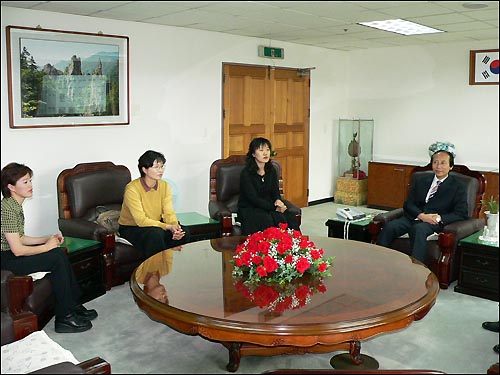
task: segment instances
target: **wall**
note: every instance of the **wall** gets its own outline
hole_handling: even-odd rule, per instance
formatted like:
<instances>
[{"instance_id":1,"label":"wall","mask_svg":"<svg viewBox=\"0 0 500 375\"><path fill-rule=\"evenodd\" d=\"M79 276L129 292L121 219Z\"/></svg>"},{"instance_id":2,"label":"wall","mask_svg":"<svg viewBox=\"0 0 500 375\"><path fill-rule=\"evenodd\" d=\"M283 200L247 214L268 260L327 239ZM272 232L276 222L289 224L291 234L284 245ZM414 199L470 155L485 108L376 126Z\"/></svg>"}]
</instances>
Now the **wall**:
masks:
<instances>
[{"instance_id":1,"label":"wall","mask_svg":"<svg viewBox=\"0 0 500 375\"><path fill-rule=\"evenodd\" d=\"M181 192L179 211L195 211L207 214L209 169L211 162L221 156L221 71L223 62L228 62L303 68L315 67L311 74L311 100L309 202L332 197L335 189L338 123L339 118L373 118L375 122L374 153L375 158L421 161L425 159L427 146L435 139L454 134L454 141L461 153L459 161L470 160L472 164L498 168L498 143L492 145L495 152L473 151L481 148L484 142L498 142L498 89L457 84L468 79L458 75L468 70L468 59L455 59L451 72L438 77L443 71L434 68L449 54L454 57L468 54L469 49L496 48L498 41L465 45L457 44L436 47L376 49L351 53L204 31L2 7L1 50L1 165L16 161L28 164L35 172L35 197L24 204L27 233L37 235L57 232L57 212L56 177L61 170L82 162L109 160L129 167L133 178L138 177L137 159L147 148L162 151L167 159L165 176L175 181ZM35 27L121 35L130 37L130 87L131 123L127 126L109 126L41 129L9 129L8 110L5 32L6 25ZM285 60L271 60L257 57L257 47L261 44L285 47ZM439 125L430 137L419 134L422 123L431 121ZM472 130L476 132L479 124L485 133L478 142L470 142ZM412 55L421 56L429 66L412 66ZM483 115L485 108L494 108L490 116ZM399 79L402 75L408 76L407 81ZM441 110L443 99L447 105ZM394 63L400 60L404 65Z\"/></svg>"},{"instance_id":2,"label":"wall","mask_svg":"<svg viewBox=\"0 0 500 375\"><path fill-rule=\"evenodd\" d=\"M455 43L448 45L440 45L404 47L393 49L376 49L351 52L349 57L350 75L348 100L351 112L365 118L374 118L374 160L425 165L429 161L427 147L435 141L447 140L455 145L457 153L456 164L465 164L474 169L487 171L492 170L498 171L499 161L499 108L498 103L499 85L469 85L469 50L498 48L498 41L484 42Z\"/></svg>"}]
</instances>

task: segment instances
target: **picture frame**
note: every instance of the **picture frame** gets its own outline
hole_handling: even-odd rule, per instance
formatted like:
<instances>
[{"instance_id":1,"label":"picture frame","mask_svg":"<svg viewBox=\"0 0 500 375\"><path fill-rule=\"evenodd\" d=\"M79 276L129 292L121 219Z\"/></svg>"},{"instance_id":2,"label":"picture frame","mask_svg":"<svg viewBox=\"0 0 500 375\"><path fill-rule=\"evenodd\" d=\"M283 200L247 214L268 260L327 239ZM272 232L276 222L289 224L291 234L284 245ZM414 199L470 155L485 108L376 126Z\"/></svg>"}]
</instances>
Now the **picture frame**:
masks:
<instances>
[{"instance_id":1,"label":"picture frame","mask_svg":"<svg viewBox=\"0 0 500 375\"><path fill-rule=\"evenodd\" d=\"M499 85L499 49L487 49L483 50L470 50L469 75L469 85Z\"/></svg>"},{"instance_id":2,"label":"picture frame","mask_svg":"<svg viewBox=\"0 0 500 375\"><path fill-rule=\"evenodd\" d=\"M130 124L129 87L129 41L127 36L36 28L13 26L6 27L9 116L9 128L41 128L108 125L126 125Z\"/></svg>"}]
</instances>

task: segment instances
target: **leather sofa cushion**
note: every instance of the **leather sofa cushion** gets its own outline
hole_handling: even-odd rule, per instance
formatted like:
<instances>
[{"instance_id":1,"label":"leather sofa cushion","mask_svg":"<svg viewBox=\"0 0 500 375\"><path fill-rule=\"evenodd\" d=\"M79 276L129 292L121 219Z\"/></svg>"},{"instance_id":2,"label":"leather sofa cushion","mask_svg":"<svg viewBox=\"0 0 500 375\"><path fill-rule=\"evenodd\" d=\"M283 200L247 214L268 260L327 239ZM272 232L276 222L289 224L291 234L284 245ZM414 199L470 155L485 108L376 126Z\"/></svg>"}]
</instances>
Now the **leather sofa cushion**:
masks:
<instances>
[{"instance_id":1,"label":"leather sofa cushion","mask_svg":"<svg viewBox=\"0 0 500 375\"><path fill-rule=\"evenodd\" d=\"M98 206L104 206L112 210L120 210L126 185L130 180L130 176L126 171L118 170L107 170L105 171L94 171L91 173L84 173L72 176L68 176L66 180L66 187L68 194L69 207L71 207L71 216L74 218L81 218L92 221L96 220L98 213L95 208Z\"/></svg>"}]
</instances>

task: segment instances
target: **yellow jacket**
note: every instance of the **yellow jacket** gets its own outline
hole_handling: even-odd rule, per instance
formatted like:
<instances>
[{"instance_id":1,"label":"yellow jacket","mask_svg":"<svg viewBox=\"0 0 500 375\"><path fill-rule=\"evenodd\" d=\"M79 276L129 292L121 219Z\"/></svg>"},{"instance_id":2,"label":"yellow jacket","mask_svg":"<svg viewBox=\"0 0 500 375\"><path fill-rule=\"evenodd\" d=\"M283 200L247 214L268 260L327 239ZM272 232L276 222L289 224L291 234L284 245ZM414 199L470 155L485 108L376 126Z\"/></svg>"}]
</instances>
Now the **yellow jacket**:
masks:
<instances>
[{"instance_id":1,"label":"yellow jacket","mask_svg":"<svg viewBox=\"0 0 500 375\"><path fill-rule=\"evenodd\" d=\"M130 226L149 227L153 226L160 227L166 231L166 224L177 224L178 220L174 211L172 203L171 189L169 184L163 180L158 180L157 188L146 191L141 182L141 178L137 178L126 185L120 216L118 221L120 225Z\"/></svg>"}]
</instances>

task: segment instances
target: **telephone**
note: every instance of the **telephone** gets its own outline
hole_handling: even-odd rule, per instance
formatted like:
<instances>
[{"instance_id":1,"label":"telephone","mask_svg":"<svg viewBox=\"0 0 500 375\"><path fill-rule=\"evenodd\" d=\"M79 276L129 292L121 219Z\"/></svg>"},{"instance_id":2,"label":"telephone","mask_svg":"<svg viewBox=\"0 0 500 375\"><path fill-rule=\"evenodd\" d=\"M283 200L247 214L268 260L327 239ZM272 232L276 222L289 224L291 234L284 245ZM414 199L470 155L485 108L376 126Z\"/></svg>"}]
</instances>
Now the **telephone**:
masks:
<instances>
[{"instance_id":1,"label":"telephone","mask_svg":"<svg viewBox=\"0 0 500 375\"><path fill-rule=\"evenodd\" d=\"M366 215L366 214L356 209L352 208L338 208L336 213L338 218L344 220L354 220L361 219L367 216Z\"/></svg>"}]
</instances>

